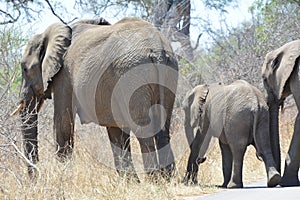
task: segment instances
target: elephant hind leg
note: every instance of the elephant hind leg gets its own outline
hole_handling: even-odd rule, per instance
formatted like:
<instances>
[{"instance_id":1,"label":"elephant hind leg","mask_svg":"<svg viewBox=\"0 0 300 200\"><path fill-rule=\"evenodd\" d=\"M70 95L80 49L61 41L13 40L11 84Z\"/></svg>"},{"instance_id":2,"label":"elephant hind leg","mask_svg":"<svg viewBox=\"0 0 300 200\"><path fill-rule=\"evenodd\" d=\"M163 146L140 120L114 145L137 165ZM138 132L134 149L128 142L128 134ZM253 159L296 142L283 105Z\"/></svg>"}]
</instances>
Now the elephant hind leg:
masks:
<instances>
[{"instance_id":1,"label":"elephant hind leg","mask_svg":"<svg viewBox=\"0 0 300 200\"><path fill-rule=\"evenodd\" d=\"M132 160L131 150L130 143L130 131L129 129L123 130L119 128L115 127L107 127L107 129L113 153L115 166L117 171L120 176L128 178L132 178L138 182L139 182L139 179L136 173Z\"/></svg>"},{"instance_id":2,"label":"elephant hind leg","mask_svg":"<svg viewBox=\"0 0 300 200\"><path fill-rule=\"evenodd\" d=\"M240 143L242 144L234 143L236 144L231 144L230 147L232 154L232 161L233 159L232 166L232 172L230 181L227 186L227 188L242 188L243 186L242 175L243 163L244 153L245 155L247 145Z\"/></svg>"},{"instance_id":3,"label":"elephant hind leg","mask_svg":"<svg viewBox=\"0 0 300 200\"><path fill-rule=\"evenodd\" d=\"M140 138L137 138L139 142L142 154L144 169L149 175L154 175L158 170L158 162L156 153L155 142L154 137L143 138L139 137Z\"/></svg>"},{"instance_id":4,"label":"elephant hind leg","mask_svg":"<svg viewBox=\"0 0 300 200\"><path fill-rule=\"evenodd\" d=\"M222 143L219 139L219 145L221 150L222 158L222 165L223 177L224 181L222 185L220 186L226 188L230 180L232 173L232 167L233 159L231 151L229 146L230 145Z\"/></svg>"},{"instance_id":5,"label":"elephant hind leg","mask_svg":"<svg viewBox=\"0 0 300 200\"><path fill-rule=\"evenodd\" d=\"M160 99L158 103L164 107L166 114L166 120L163 126L161 126L161 120L157 126L158 127L162 127L162 129L157 133L156 137L158 156L160 171L162 176L168 180L170 179L170 178L174 173L175 165L175 161L173 152L171 148L170 139L170 127L173 107L175 96L173 92L167 88L163 86L159 86L160 95ZM158 120L159 119L163 116L161 112L162 111L158 111L159 115Z\"/></svg>"},{"instance_id":6,"label":"elephant hind leg","mask_svg":"<svg viewBox=\"0 0 300 200\"><path fill-rule=\"evenodd\" d=\"M158 157L159 161L159 165L161 173L161 175L167 179L168 179L171 177L175 167L174 156L172 150L171 151L170 140L169 129L165 129L163 130L162 130L158 133L156 138L157 144Z\"/></svg>"}]
</instances>

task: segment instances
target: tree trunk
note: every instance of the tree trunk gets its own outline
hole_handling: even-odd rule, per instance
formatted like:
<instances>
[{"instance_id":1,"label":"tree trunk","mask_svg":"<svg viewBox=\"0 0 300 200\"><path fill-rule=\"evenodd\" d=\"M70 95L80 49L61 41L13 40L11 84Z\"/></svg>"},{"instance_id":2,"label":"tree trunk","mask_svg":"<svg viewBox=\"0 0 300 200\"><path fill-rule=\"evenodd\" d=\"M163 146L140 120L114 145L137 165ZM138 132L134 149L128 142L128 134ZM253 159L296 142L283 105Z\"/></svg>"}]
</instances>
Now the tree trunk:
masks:
<instances>
[{"instance_id":1,"label":"tree trunk","mask_svg":"<svg viewBox=\"0 0 300 200\"><path fill-rule=\"evenodd\" d=\"M181 47L180 51L177 50L180 56L185 58L189 61L194 60L193 49L191 46L190 37L190 10L191 6L190 4L190 0L156 0L154 7L154 17L153 21L154 25L160 29L164 35L165 35L173 42L179 42Z\"/></svg>"}]
</instances>

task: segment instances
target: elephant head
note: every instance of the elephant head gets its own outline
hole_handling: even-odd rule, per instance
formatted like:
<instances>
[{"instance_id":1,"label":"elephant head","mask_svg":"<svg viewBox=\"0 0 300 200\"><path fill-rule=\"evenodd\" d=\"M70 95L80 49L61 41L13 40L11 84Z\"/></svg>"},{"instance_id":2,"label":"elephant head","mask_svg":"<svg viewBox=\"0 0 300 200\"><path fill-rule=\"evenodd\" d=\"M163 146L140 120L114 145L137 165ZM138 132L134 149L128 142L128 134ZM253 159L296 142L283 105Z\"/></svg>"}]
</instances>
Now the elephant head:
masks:
<instances>
[{"instance_id":1,"label":"elephant head","mask_svg":"<svg viewBox=\"0 0 300 200\"><path fill-rule=\"evenodd\" d=\"M206 160L206 158L198 158L198 151L193 151L196 144L194 143L195 139L195 131L196 133L196 137L200 134L202 123L203 117L204 106L206 102L208 93L209 93L209 89L207 85L198 85L189 92L186 96L183 103L183 109L185 113L185 119L184 124L186 137L190 146L191 152L193 152L193 155L189 157L188 165L187 167L187 171L183 180L183 181L187 185L190 178L195 185L197 182L198 165Z\"/></svg>"},{"instance_id":2,"label":"elephant head","mask_svg":"<svg viewBox=\"0 0 300 200\"><path fill-rule=\"evenodd\" d=\"M38 160L37 131L37 114L45 98L51 98L51 81L63 66L64 55L68 47L71 43L72 32L69 27L59 23L57 23L50 26L41 34L36 35L31 38L26 48L21 61L22 74L21 101L19 107L14 111L13 115L20 113L22 120L22 130L23 134L25 155L32 162L28 164L29 175L34 178L35 174L32 164L35 164Z\"/></svg>"},{"instance_id":3,"label":"elephant head","mask_svg":"<svg viewBox=\"0 0 300 200\"><path fill-rule=\"evenodd\" d=\"M289 79L292 73L299 56L300 56L300 40L297 40L290 42L275 50L268 53L265 59L262 70L262 76L265 87L267 91L267 101L269 106L270 116L270 132L272 145L276 147L273 152L274 157L277 167L277 169L280 173L280 156L279 133L278 120L279 106L283 104L284 100L287 96L291 94L289 83Z\"/></svg>"},{"instance_id":4,"label":"elephant head","mask_svg":"<svg viewBox=\"0 0 300 200\"><path fill-rule=\"evenodd\" d=\"M189 144L191 144L194 139L194 128L198 127L201 123L201 115L203 111L203 107L206 101L206 98L208 94L209 90L208 85L200 85L196 87L192 90L192 91L188 93L183 103L183 108L185 112L185 126L186 136L188 140Z\"/></svg>"}]
</instances>

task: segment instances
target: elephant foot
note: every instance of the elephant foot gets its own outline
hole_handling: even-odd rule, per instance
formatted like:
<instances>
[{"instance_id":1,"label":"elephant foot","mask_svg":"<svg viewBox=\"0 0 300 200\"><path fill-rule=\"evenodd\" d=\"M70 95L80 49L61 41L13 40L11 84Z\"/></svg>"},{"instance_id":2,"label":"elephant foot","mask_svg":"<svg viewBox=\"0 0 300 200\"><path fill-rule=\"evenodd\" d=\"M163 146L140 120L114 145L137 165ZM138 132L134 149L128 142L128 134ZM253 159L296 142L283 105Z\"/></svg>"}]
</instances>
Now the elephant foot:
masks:
<instances>
[{"instance_id":1,"label":"elephant foot","mask_svg":"<svg viewBox=\"0 0 300 200\"><path fill-rule=\"evenodd\" d=\"M202 162L203 164L206 160L206 157L202 158L197 158L196 162L199 166Z\"/></svg>"},{"instance_id":2,"label":"elephant foot","mask_svg":"<svg viewBox=\"0 0 300 200\"><path fill-rule=\"evenodd\" d=\"M146 173L147 175L147 180L155 184L158 183L160 183L162 181L161 172L158 170L153 170L151 171Z\"/></svg>"},{"instance_id":3,"label":"elephant foot","mask_svg":"<svg viewBox=\"0 0 300 200\"><path fill-rule=\"evenodd\" d=\"M238 183L230 182L227 186L227 188L233 189L236 188L243 188L243 183Z\"/></svg>"},{"instance_id":4,"label":"elephant foot","mask_svg":"<svg viewBox=\"0 0 300 200\"><path fill-rule=\"evenodd\" d=\"M193 172L186 172L186 174L184 178L183 179L182 183L187 186L190 185L198 185L197 177L196 176L191 173Z\"/></svg>"},{"instance_id":5,"label":"elephant foot","mask_svg":"<svg viewBox=\"0 0 300 200\"><path fill-rule=\"evenodd\" d=\"M170 181L170 180L173 175L175 168L175 164L174 162L164 168L161 169L160 172L161 175L165 180Z\"/></svg>"},{"instance_id":6,"label":"elephant foot","mask_svg":"<svg viewBox=\"0 0 300 200\"><path fill-rule=\"evenodd\" d=\"M224 189L222 188L227 188L227 185L225 185L221 184L223 185L216 185L217 189L218 188Z\"/></svg>"},{"instance_id":7,"label":"elephant foot","mask_svg":"<svg viewBox=\"0 0 300 200\"><path fill-rule=\"evenodd\" d=\"M280 182L281 178L280 174L276 171L278 170L276 170L269 172L268 179L268 181L267 186L269 187L273 187L277 186Z\"/></svg>"},{"instance_id":8,"label":"elephant foot","mask_svg":"<svg viewBox=\"0 0 300 200\"><path fill-rule=\"evenodd\" d=\"M28 166L28 173L30 180L34 182L37 181L39 175L39 171L34 167L32 166Z\"/></svg>"},{"instance_id":9,"label":"elephant foot","mask_svg":"<svg viewBox=\"0 0 300 200\"><path fill-rule=\"evenodd\" d=\"M198 181L196 180L183 180L182 183L187 186L197 186L198 185Z\"/></svg>"},{"instance_id":10,"label":"elephant foot","mask_svg":"<svg viewBox=\"0 0 300 200\"><path fill-rule=\"evenodd\" d=\"M125 178L127 182L131 182L133 181L137 183L140 183L140 180L138 176L135 172L130 172L117 170L118 173L120 177L121 177Z\"/></svg>"},{"instance_id":11,"label":"elephant foot","mask_svg":"<svg viewBox=\"0 0 300 200\"><path fill-rule=\"evenodd\" d=\"M290 176L284 175L281 179L280 186L285 187L300 186L299 179L298 180L298 175L294 176Z\"/></svg>"},{"instance_id":12,"label":"elephant foot","mask_svg":"<svg viewBox=\"0 0 300 200\"><path fill-rule=\"evenodd\" d=\"M73 153L73 148L71 146L68 146L64 147L58 147L57 154L56 152L57 158L57 160L61 162L65 162L70 159Z\"/></svg>"},{"instance_id":13,"label":"elephant foot","mask_svg":"<svg viewBox=\"0 0 300 200\"><path fill-rule=\"evenodd\" d=\"M126 177L128 181L132 181L132 180L137 183L141 183L141 182L136 172L135 171L135 170L131 171L126 173Z\"/></svg>"},{"instance_id":14,"label":"elephant foot","mask_svg":"<svg viewBox=\"0 0 300 200\"><path fill-rule=\"evenodd\" d=\"M227 188L228 182L224 183L222 185L218 185L217 187L222 188Z\"/></svg>"},{"instance_id":15,"label":"elephant foot","mask_svg":"<svg viewBox=\"0 0 300 200\"><path fill-rule=\"evenodd\" d=\"M139 178L137 175L138 174L133 174L129 177L131 177L130 180L133 180L137 183L141 183L141 182Z\"/></svg>"}]
</instances>

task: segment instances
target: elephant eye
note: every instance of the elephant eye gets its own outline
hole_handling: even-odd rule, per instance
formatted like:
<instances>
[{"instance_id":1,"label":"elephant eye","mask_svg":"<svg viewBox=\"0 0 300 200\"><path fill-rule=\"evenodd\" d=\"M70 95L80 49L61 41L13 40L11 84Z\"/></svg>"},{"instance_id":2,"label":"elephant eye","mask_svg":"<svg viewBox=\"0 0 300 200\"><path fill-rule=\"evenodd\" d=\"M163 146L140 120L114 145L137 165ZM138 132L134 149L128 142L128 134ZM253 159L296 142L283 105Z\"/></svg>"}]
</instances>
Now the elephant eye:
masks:
<instances>
[{"instance_id":1,"label":"elephant eye","mask_svg":"<svg viewBox=\"0 0 300 200\"><path fill-rule=\"evenodd\" d=\"M27 68L25 63L23 62L22 61L21 66L22 71L26 73L28 70L28 68Z\"/></svg>"},{"instance_id":2,"label":"elephant eye","mask_svg":"<svg viewBox=\"0 0 300 200\"><path fill-rule=\"evenodd\" d=\"M23 70L26 74L28 70L28 68L26 67L22 67Z\"/></svg>"}]
</instances>

